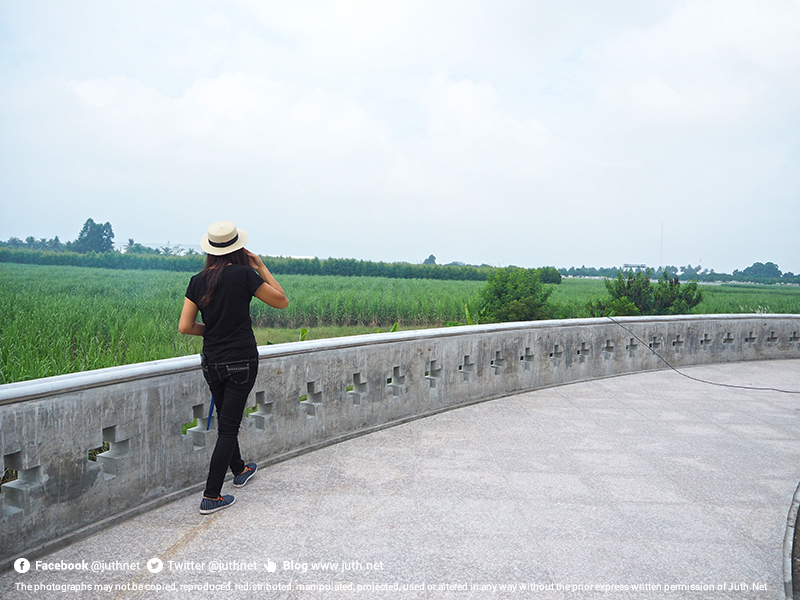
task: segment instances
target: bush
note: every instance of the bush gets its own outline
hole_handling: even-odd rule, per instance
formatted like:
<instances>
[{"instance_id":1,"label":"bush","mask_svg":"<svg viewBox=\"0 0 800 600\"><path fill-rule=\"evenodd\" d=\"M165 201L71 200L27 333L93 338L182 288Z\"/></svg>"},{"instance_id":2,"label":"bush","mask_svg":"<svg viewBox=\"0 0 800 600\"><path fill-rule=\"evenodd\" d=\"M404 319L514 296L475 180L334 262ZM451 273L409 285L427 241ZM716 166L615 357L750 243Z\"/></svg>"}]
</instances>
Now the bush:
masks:
<instances>
[{"instance_id":1,"label":"bush","mask_svg":"<svg viewBox=\"0 0 800 600\"><path fill-rule=\"evenodd\" d=\"M672 278L664 274L655 285L654 294L654 314L661 315L687 314L702 301L702 293L698 287L698 282L694 281L681 285L677 276Z\"/></svg>"},{"instance_id":2,"label":"bush","mask_svg":"<svg viewBox=\"0 0 800 600\"><path fill-rule=\"evenodd\" d=\"M604 283L609 294L608 298L591 302L586 306L592 316L668 315L689 313L703 299L696 280L682 286L677 276L672 276L665 270L655 284L651 282L652 270L642 271L619 271L613 280L606 279Z\"/></svg>"},{"instance_id":3,"label":"bush","mask_svg":"<svg viewBox=\"0 0 800 600\"><path fill-rule=\"evenodd\" d=\"M555 310L547 301L553 289L543 285L537 270L508 267L501 269L496 269L489 277L486 284L480 291L478 300L479 310L479 319L481 323L490 323L537 320L551 318Z\"/></svg>"}]
</instances>

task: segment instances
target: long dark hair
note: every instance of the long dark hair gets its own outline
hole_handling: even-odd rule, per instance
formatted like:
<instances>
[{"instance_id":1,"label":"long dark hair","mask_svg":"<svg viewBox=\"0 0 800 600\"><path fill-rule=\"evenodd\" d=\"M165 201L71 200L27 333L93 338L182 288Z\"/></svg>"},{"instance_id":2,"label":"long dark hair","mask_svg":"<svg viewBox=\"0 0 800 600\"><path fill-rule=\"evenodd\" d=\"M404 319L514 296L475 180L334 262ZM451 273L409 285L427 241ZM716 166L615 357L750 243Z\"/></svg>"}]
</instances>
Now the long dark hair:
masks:
<instances>
[{"instance_id":1,"label":"long dark hair","mask_svg":"<svg viewBox=\"0 0 800 600\"><path fill-rule=\"evenodd\" d=\"M225 267L229 264L234 264L246 266L250 265L249 259L243 248L231 253L217 256L218 255L207 254L205 267L201 273L205 273L206 287L206 291L200 302L202 306L207 306L212 300L221 279Z\"/></svg>"}]
</instances>

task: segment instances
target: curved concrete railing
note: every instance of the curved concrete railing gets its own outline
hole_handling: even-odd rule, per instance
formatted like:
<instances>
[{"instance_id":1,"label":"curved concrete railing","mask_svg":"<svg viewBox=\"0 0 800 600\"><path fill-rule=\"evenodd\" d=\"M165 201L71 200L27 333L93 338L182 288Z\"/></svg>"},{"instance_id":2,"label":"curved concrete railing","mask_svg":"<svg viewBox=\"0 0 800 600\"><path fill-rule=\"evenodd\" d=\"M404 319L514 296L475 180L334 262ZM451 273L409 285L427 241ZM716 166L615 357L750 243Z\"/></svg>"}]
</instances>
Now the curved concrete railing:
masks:
<instances>
[{"instance_id":1,"label":"curved concrete railing","mask_svg":"<svg viewBox=\"0 0 800 600\"><path fill-rule=\"evenodd\" d=\"M485 325L371 335L261 347L259 375L248 405L253 410L244 421L239 441L247 458L263 465L411 419L521 391L627 373L665 368L655 351L675 366L776 358L800 358L800 315L712 315L698 316L570 320ZM34 556L185 494L202 489L216 435L216 423L206 430L210 396L199 369L198 355L0 386L0 452L5 467L19 471L18 479L0 488L0 566L6 566L18 555ZM89 461L89 451L100 447L107 441L110 449ZM182 435L182 425L196 418L199 424Z\"/></svg>"}]
</instances>

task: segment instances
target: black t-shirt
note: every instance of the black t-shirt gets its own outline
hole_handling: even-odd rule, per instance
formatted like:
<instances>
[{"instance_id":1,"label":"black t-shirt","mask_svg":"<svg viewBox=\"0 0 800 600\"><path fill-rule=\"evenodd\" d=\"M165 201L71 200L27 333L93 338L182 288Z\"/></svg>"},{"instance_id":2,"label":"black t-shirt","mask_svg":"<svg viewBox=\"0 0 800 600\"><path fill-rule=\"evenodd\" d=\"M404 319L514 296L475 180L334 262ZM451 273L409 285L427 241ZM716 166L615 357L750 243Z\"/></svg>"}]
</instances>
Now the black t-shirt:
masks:
<instances>
[{"instance_id":1,"label":"black t-shirt","mask_svg":"<svg viewBox=\"0 0 800 600\"><path fill-rule=\"evenodd\" d=\"M200 306L200 301L206 293L206 275L204 271L192 277L186 292L186 297L200 307L203 322L206 326L204 335L203 352L209 364L226 363L257 358L258 354L249 312L250 302L255 292L264 281L251 267L232 264L225 267L218 286L210 303L206 306Z\"/></svg>"}]
</instances>

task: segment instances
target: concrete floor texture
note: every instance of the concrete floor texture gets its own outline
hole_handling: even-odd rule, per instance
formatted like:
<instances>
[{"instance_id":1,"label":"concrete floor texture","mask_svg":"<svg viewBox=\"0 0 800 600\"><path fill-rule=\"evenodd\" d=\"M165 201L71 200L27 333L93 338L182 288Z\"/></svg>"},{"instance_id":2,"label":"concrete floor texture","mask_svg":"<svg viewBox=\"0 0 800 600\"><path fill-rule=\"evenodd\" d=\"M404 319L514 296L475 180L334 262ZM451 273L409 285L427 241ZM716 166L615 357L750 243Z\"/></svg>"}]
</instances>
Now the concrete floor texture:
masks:
<instances>
[{"instance_id":1,"label":"concrete floor texture","mask_svg":"<svg viewBox=\"0 0 800 600\"><path fill-rule=\"evenodd\" d=\"M236 495L236 504L211 516L199 515L199 493L141 515L42 558L53 570L10 571L0 575L0 598L258 598L273 599L666 598L783 599L782 547L789 508L800 476L800 394L721 387L693 381L671 371L657 371L562 386L489 401L396 426L261 469L243 489L226 483L222 492ZM800 391L800 361L782 360L684 368L687 375L721 383ZM90 571L60 570L83 562Z\"/></svg>"}]
</instances>

